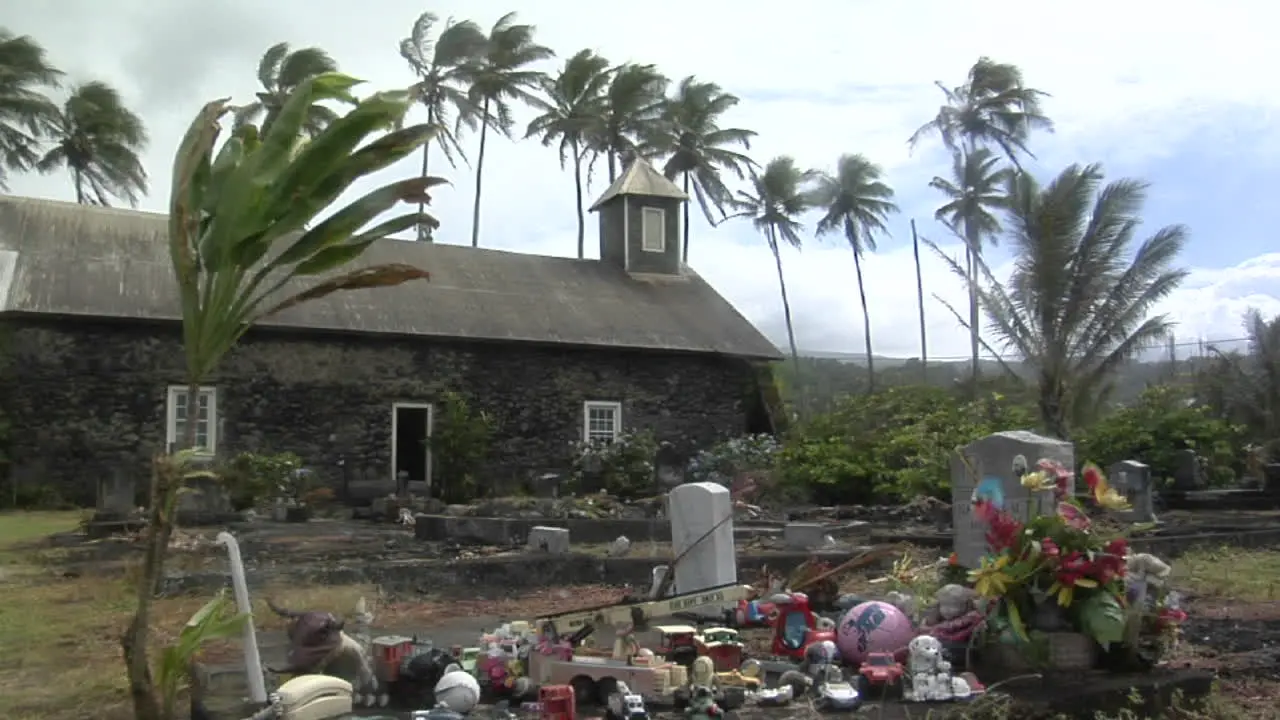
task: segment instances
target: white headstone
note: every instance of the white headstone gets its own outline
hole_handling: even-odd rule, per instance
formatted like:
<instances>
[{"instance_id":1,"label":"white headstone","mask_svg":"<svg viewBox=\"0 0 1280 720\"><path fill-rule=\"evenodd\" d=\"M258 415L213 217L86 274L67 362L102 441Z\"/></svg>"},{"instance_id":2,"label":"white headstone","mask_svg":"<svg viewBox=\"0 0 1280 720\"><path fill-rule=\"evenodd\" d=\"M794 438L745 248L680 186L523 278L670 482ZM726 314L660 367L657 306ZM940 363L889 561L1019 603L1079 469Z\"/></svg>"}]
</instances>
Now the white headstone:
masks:
<instances>
[{"instance_id":1,"label":"white headstone","mask_svg":"<svg viewBox=\"0 0 1280 720\"><path fill-rule=\"evenodd\" d=\"M553 554L567 554L570 549L570 531L566 528L535 526L530 529L527 541L527 549L535 551Z\"/></svg>"},{"instance_id":2,"label":"white headstone","mask_svg":"<svg viewBox=\"0 0 1280 720\"><path fill-rule=\"evenodd\" d=\"M729 490L717 483L702 482L681 484L668 494L668 512L671 524L673 556L680 559L674 569L676 586L685 594L737 582L732 503Z\"/></svg>"},{"instance_id":3,"label":"white headstone","mask_svg":"<svg viewBox=\"0 0 1280 720\"><path fill-rule=\"evenodd\" d=\"M1031 492L1021 485L1021 474L1035 471L1039 459L1055 460L1074 472L1074 448L1071 443L1023 431L1005 431L982 438L959 450L952 458L951 465L954 548L961 566L972 568L977 566L981 557L987 553L986 524L972 515L972 504L975 487L986 478L998 479L1004 501L1004 510L1023 523L1034 517L1057 512L1053 491ZM1074 492L1074 481L1067 489L1069 495Z\"/></svg>"},{"instance_id":4,"label":"white headstone","mask_svg":"<svg viewBox=\"0 0 1280 720\"><path fill-rule=\"evenodd\" d=\"M1122 514L1130 522L1141 523L1158 522L1155 514L1150 467L1133 459L1114 463L1108 471L1108 479L1111 485L1128 499L1132 509Z\"/></svg>"}]
</instances>

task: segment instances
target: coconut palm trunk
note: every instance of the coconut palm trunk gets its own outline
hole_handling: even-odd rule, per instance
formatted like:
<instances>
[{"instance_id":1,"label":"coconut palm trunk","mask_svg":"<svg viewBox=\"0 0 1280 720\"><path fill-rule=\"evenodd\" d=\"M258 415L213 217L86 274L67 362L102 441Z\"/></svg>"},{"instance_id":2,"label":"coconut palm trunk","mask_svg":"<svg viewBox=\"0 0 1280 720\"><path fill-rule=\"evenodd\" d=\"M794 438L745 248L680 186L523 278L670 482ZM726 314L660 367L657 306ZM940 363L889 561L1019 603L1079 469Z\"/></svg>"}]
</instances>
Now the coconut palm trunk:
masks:
<instances>
[{"instance_id":1,"label":"coconut palm trunk","mask_svg":"<svg viewBox=\"0 0 1280 720\"><path fill-rule=\"evenodd\" d=\"M978 284L978 241L976 228L972 223L966 222L966 258L968 278L969 304L969 316L972 368L972 379L976 393L977 382L980 376L980 359L979 354L980 332Z\"/></svg>"},{"instance_id":2,"label":"coconut palm trunk","mask_svg":"<svg viewBox=\"0 0 1280 720\"><path fill-rule=\"evenodd\" d=\"M574 172L576 199L577 221L577 259L585 259L585 226L584 197L581 162L582 156L578 141L574 140L570 143L574 158Z\"/></svg>"},{"instance_id":3,"label":"coconut palm trunk","mask_svg":"<svg viewBox=\"0 0 1280 720\"><path fill-rule=\"evenodd\" d=\"M922 273L919 250L919 240L914 219L910 223L912 232L914 261L916 274L920 332L922 375L922 380L927 384L928 380L927 355L927 340L923 291Z\"/></svg>"},{"instance_id":4,"label":"coconut palm trunk","mask_svg":"<svg viewBox=\"0 0 1280 720\"><path fill-rule=\"evenodd\" d=\"M482 178L489 121L489 114L490 100L486 97L483 103L480 127L479 147L476 166L475 192L473 212L472 247L478 249L479 237L479 228L481 209Z\"/></svg>"},{"instance_id":5,"label":"coconut palm trunk","mask_svg":"<svg viewBox=\"0 0 1280 720\"><path fill-rule=\"evenodd\" d=\"M792 317L779 248L777 243L775 230L770 227L769 238L770 247L775 258L780 290L784 311L784 318L788 335L790 352L798 375L799 371L799 364L798 353L792 321Z\"/></svg>"},{"instance_id":6,"label":"coconut palm trunk","mask_svg":"<svg viewBox=\"0 0 1280 720\"><path fill-rule=\"evenodd\" d=\"M422 154L422 160L420 177L424 178L428 176L430 143L423 145ZM430 228L424 224L419 226L417 230L417 239L421 242L431 241L432 239ZM431 125L435 124L434 108L428 107L427 123ZM420 201L418 205L418 212L425 215L426 207L425 202Z\"/></svg>"},{"instance_id":7,"label":"coconut palm trunk","mask_svg":"<svg viewBox=\"0 0 1280 720\"><path fill-rule=\"evenodd\" d=\"M856 251L854 253L856 275L864 323L864 334L869 386L868 384L869 393L875 393L875 379L874 362L872 354L872 339L868 306L865 291L861 266L861 253Z\"/></svg>"},{"instance_id":8,"label":"coconut palm trunk","mask_svg":"<svg viewBox=\"0 0 1280 720\"><path fill-rule=\"evenodd\" d=\"M682 215L682 262L687 265L689 257L689 229L690 211L689 207L692 201L683 202ZM686 196L690 196L691 183L690 178L690 174L686 171L683 178L683 190Z\"/></svg>"}]
</instances>

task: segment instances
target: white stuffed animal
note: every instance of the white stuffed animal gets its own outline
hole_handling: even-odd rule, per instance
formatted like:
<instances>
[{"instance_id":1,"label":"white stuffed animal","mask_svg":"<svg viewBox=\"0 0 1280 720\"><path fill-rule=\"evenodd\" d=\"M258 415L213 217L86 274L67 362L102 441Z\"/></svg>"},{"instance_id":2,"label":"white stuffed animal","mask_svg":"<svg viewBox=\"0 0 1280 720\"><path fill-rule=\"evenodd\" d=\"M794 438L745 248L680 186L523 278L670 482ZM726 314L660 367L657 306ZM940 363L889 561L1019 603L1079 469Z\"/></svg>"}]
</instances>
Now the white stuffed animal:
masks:
<instances>
[{"instance_id":1,"label":"white stuffed animal","mask_svg":"<svg viewBox=\"0 0 1280 720\"><path fill-rule=\"evenodd\" d=\"M938 639L927 635L921 635L912 639L908 645L908 659L909 671L913 676L922 673L931 674L937 671L938 665L942 658L942 645Z\"/></svg>"}]
</instances>

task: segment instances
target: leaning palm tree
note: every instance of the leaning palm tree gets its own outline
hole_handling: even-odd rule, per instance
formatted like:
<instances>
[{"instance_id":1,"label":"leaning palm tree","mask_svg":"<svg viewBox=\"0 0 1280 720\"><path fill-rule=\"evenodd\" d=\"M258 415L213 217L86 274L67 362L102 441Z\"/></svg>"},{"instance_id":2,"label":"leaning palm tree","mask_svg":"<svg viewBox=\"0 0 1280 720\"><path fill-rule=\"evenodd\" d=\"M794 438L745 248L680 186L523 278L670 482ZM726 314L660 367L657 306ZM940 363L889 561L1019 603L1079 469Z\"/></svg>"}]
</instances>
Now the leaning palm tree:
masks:
<instances>
[{"instance_id":1,"label":"leaning palm tree","mask_svg":"<svg viewBox=\"0 0 1280 720\"><path fill-rule=\"evenodd\" d=\"M310 47L292 51L288 43L282 42L269 47L260 60L256 75L263 90L257 93L257 100L240 107L235 114L235 125L239 127L256 122L261 118L260 130L264 135L274 122L290 94L306 79L337 70L337 63L322 48ZM330 108L317 104L310 107L304 123L304 131L308 137L314 137L336 118L337 114Z\"/></svg>"},{"instance_id":2,"label":"leaning palm tree","mask_svg":"<svg viewBox=\"0 0 1280 720\"><path fill-rule=\"evenodd\" d=\"M420 80L414 87L415 97L427 109L427 122L439 127L433 142L423 146L421 177L428 177L431 144L437 145L451 166L456 168L456 158L466 161L466 155L460 143L459 136L462 127L474 131L478 123L478 113L467 97L469 78L484 50L487 39L479 25L472 21L455 22L452 18L446 20L438 36L432 38L432 32L439 20L435 13L425 12L417 19L408 38L401 41L400 53ZM423 224L417 230L418 241L431 241L431 225ZM420 205L418 213L425 213L425 205Z\"/></svg>"},{"instance_id":3,"label":"leaning palm tree","mask_svg":"<svg viewBox=\"0 0 1280 720\"><path fill-rule=\"evenodd\" d=\"M488 35L483 54L470 78L471 84L468 94L470 105L479 108L480 133L475 176L475 191L472 227L472 247L478 247L479 241L482 180L487 131L491 128L509 138L514 125L512 101L536 105L537 99L534 90L541 84L544 74L528 67L534 63L554 57L553 50L534 42L535 26L516 23L516 12L511 12L499 18Z\"/></svg>"},{"instance_id":4,"label":"leaning palm tree","mask_svg":"<svg viewBox=\"0 0 1280 720\"><path fill-rule=\"evenodd\" d=\"M585 252L585 228L583 168L584 150L590 129L603 110L604 92L607 88L611 74L609 62L589 49L584 49L568 59L557 75L544 78L542 83L545 100L538 101L543 112L530 122L524 138L539 137L545 147L558 142L560 162L563 170L569 158L573 158L577 219L577 257L583 260Z\"/></svg>"},{"instance_id":5,"label":"leaning palm tree","mask_svg":"<svg viewBox=\"0 0 1280 720\"><path fill-rule=\"evenodd\" d=\"M630 158L640 154L646 140L654 135L660 125L666 100L665 93L669 80L652 65L624 64L613 72L600 114L596 119L589 134L589 149L593 159L589 168L589 179L596 159L603 156L606 160L609 183L614 182L620 169L626 166Z\"/></svg>"},{"instance_id":6,"label":"leaning palm tree","mask_svg":"<svg viewBox=\"0 0 1280 720\"><path fill-rule=\"evenodd\" d=\"M955 88L948 88L940 82L936 83L944 94L945 100L934 119L920 127L908 140L913 147L926 136L937 133L947 148L953 152L995 145L1017 167L1019 153L1035 158L1027 146L1030 132L1037 129L1052 131L1053 123L1043 112L1040 101L1048 94L1026 86L1020 68L1012 64L1000 63L983 56L970 68L965 83Z\"/></svg>"},{"instance_id":7,"label":"leaning palm tree","mask_svg":"<svg viewBox=\"0 0 1280 720\"><path fill-rule=\"evenodd\" d=\"M39 141L51 131L58 116L58 108L45 94L45 90L57 87L62 73L47 62L44 48L29 36L17 36L0 27L0 190L7 190L5 175L9 172L25 172L31 170L39 160Z\"/></svg>"},{"instance_id":8,"label":"leaning palm tree","mask_svg":"<svg viewBox=\"0 0 1280 720\"><path fill-rule=\"evenodd\" d=\"M1173 324L1165 314L1150 315L1153 308L1182 282L1188 271L1173 267L1188 237L1184 226L1163 227L1133 249L1147 184L1125 178L1105 185L1101 167L1072 165L1044 187L1027 174L1019 174L1010 181L1008 236L1016 265L1005 283L998 282L979 258L978 263L987 283L977 289L990 326L1003 345L1017 353L1034 373L1040 416L1046 430L1059 438L1069 438L1071 427L1092 407L1091 398L1106 389L1120 366L1168 334ZM934 250L968 283L973 283L965 269L934 246Z\"/></svg>"},{"instance_id":9,"label":"leaning palm tree","mask_svg":"<svg viewBox=\"0 0 1280 720\"><path fill-rule=\"evenodd\" d=\"M83 204L109 205L112 198L121 199L136 207L140 196L147 193L148 179L139 157L148 145L148 137L141 118L126 107L115 89L101 82L91 82L76 87L53 119L49 139L53 144L35 165L42 173L65 169L71 173L77 202Z\"/></svg>"},{"instance_id":10,"label":"leaning palm tree","mask_svg":"<svg viewBox=\"0 0 1280 720\"><path fill-rule=\"evenodd\" d=\"M875 378L870 321L861 265L863 253L876 251L876 235L888 232L887 217L900 209L892 201L895 191L883 181L883 169L860 154L840 156L835 174L818 174L816 185L810 195L810 203L823 213L817 224L817 235L841 234L848 244L854 256L856 276L864 322L864 336L869 379L869 392L875 392Z\"/></svg>"},{"instance_id":11,"label":"leaning palm tree","mask_svg":"<svg viewBox=\"0 0 1280 720\"><path fill-rule=\"evenodd\" d=\"M715 225L718 221L712 212L712 208L724 219L726 205L733 197L720 176L727 170L742 181L754 163L749 157L730 148L736 145L748 150L755 131L738 128L724 128L720 126L720 117L739 103L739 97L725 92L715 83L698 81L693 75L682 80L664 106L658 133L650 141L657 154L670 155L662 171L669 178L682 177L685 194L694 196L709 224ZM689 252L689 204L685 202L683 210L682 258L687 264Z\"/></svg>"},{"instance_id":12,"label":"leaning palm tree","mask_svg":"<svg viewBox=\"0 0 1280 720\"><path fill-rule=\"evenodd\" d=\"M810 208L806 185L816 174L798 168L793 157L781 156L770 161L761 173L750 171L750 190L738 190L733 202L737 211L732 217L748 217L756 229L764 235L775 260L791 355L798 375L799 371L799 359L780 251L780 240L797 249L803 244L799 233L804 229L799 218Z\"/></svg>"},{"instance_id":13,"label":"leaning palm tree","mask_svg":"<svg viewBox=\"0 0 1280 720\"><path fill-rule=\"evenodd\" d=\"M969 325L971 345L972 375L975 380L980 374L980 329L977 287L980 286L976 260L982 257L984 241L995 245L1001 229L1000 221L994 212L1005 206L1007 183L1011 172L1000 164L1000 158L984 147L953 153L951 178L934 177L929 186L941 192L948 201L935 211L935 217L964 240L969 293Z\"/></svg>"}]
</instances>

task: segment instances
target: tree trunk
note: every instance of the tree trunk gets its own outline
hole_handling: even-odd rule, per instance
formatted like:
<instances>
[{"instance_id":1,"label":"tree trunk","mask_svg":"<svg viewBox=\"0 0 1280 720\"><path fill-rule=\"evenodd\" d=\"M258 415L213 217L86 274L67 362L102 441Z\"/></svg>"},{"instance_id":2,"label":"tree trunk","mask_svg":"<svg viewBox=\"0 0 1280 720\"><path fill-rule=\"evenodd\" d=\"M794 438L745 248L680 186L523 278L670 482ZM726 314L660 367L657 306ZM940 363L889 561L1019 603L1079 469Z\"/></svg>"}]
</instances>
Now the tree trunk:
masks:
<instances>
[{"instance_id":1,"label":"tree trunk","mask_svg":"<svg viewBox=\"0 0 1280 720\"><path fill-rule=\"evenodd\" d=\"M682 261L687 265L689 257L689 224L690 212L689 207L692 200L687 200L682 205L683 218L682 239ZM685 171L683 181L683 188L684 192L688 197L690 188L690 180L689 173Z\"/></svg>"},{"instance_id":2,"label":"tree trunk","mask_svg":"<svg viewBox=\"0 0 1280 720\"><path fill-rule=\"evenodd\" d=\"M611 185L616 179L616 173L617 155L614 150L610 149L607 153L607 161L609 181Z\"/></svg>"},{"instance_id":3,"label":"tree trunk","mask_svg":"<svg viewBox=\"0 0 1280 720\"><path fill-rule=\"evenodd\" d=\"M977 382L981 373L980 367L979 344L980 332L978 291L978 241L976 230L972 223L966 222L966 254L968 278L969 302L969 317L972 364L972 378L974 385L974 391L976 394Z\"/></svg>"},{"instance_id":4,"label":"tree trunk","mask_svg":"<svg viewBox=\"0 0 1280 720\"><path fill-rule=\"evenodd\" d=\"M577 228L577 259L584 259L585 245L585 223L583 189L581 170L581 156L577 140L571 140L571 146L574 156L574 174L576 194Z\"/></svg>"},{"instance_id":5,"label":"tree trunk","mask_svg":"<svg viewBox=\"0 0 1280 720\"><path fill-rule=\"evenodd\" d=\"M130 693L135 709L135 720L171 720L163 715L155 689L148 651L152 604L164 577L164 563L174 526L174 520L170 511L171 500L182 481L181 475L174 477L167 472L167 466L153 461L152 478L143 570L137 586L137 603L134 616L121 641L125 661ZM181 448L192 448L196 445L200 382L194 381L189 383L187 390L187 411Z\"/></svg>"},{"instance_id":6,"label":"tree trunk","mask_svg":"<svg viewBox=\"0 0 1280 720\"><path fill-rule=\"evenodd\" d=\"M1065 393L1060 382L1042 375L1040 382L1040 395L1038 403L1042 422L1046 431L1050 436L1063 440L1069 439L1069 431L1064 404Z\"/></svg>"},{"instance_id":7,"label":"tree trunk","mask_svg":"<svg viewBox=\"0 0 1280 720\"><path fill-rule=\"evenodd\" d=\"M482 175L487 135L489 99L485 98L482 108L482 118L476 169L475 192L473 212L472 247L477 249L479 240L479 229L481 205Z\"/></svg>"},{"instance_id":8,"label":"tree trunk","mask_svg":"<svg viewBox=\"0 0 1280 720\"><path fill-rule=\"evenodd\" d=\"M860 252L855 249L854 253L856 274L864 322L864 334L870 394L875 392L875 379L874 362L872 352L872 339L869 314L860 262Z\"/></svg>"},{"instance_id":9,"label":"tree trunk","mask_svg":"<svg viewBox=\"0 0 1280 720\"><path fill-rule=\"evenodd\" d=\"M927 343L925 313L923 298L923 285L919 249L919 242L914 219L911 219L911 225L913 244L913 248L917 285L917 289L920 329L922 374L922 380L926 385L928 382L927 353Z\"/></svg>"},{"instance_id":10,"label":"tree trunk","mask_svg":"<svg viewBox=\"0 0 1280 720\"><path fill-rule=\"evenodd\" d=\"M83 173L77 168L73 170L73 181L76 197L77 204L85 204L85 195L83 189Z\"/></svg>"},{"instance_id":11,"label":"tree trunk","mask_svg":"<svg viewBox=\"0 0 1280 720\"><path fill-rule=\"evenodd\" d=\"M784 318L787 330L790 350L795 370L797 397L802 410L806 403L799 379L801 372L791 313L779 247L776 241L776 231L770 226L769 233L769 243L775 258L780 290L784 311Z\"/></svg>"},{"instance_id":12,"label":"tree trunk","mask_svg":"<svg viewBox=\"0 0 1280 720\"><path fill-rule=\"evenodd\" d=\"M426 178L428 174L429 166L429 151L432 143L428 142L423 145L422 152L421 177ZM430 242L433 240L432 235L432 229L427 224L423 223L417 227L417 239L421 242ZM428 124L435 124L434 109L429 106L427 120ZM425 213L426 207L425 201L420 201L418 205L418 214Z\"/></svg>"}]
</instances>

